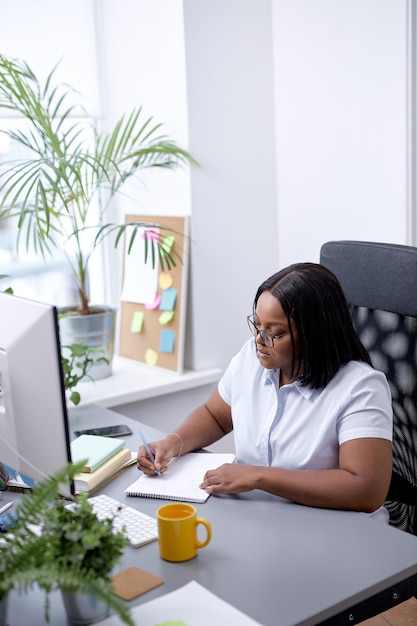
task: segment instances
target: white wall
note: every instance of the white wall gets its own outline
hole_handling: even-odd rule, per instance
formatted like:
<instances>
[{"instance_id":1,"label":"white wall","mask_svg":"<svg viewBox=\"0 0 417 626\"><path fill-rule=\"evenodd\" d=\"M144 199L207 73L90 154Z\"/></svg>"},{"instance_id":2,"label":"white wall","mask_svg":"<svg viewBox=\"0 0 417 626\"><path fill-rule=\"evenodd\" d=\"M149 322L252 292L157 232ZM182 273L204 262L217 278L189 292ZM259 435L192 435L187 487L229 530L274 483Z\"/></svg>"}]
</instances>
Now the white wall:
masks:
<instances>
[{"instance_id":1,"label":"white wall","mask_svg":"<svg viewBox=\"0 0 417 626\"><path fill-rule=\"evenodd\" d=\"M95 45L95 28L93 6L94 0L60 0L59 2L47 0L0 0L0 53L25 60L43 82L54 67L59 62L55 75L55 81L69 83L82 94L83 102L91 115L99 115L101 110L98 95L98 64Z\"/></svg>"},{"instance_id":2,"label":"white wall","mask_svg":"<svg viewBox=\"0 0 417 626\"><path fill-rule=\"evenodd\" d=\"M122 4L114 0L96 0L101 69L101 80L104 115L103 125L112 127L119 116L143 105L144 120L149 116L153 117L155 123L162 123L161 134L168 134L186 149L188 141L186 84L182 0L124 0ZM119 207L122 213L132 212L142 214L189 215L191 211L189 177L186 169L173 172L159 172L157 176L150 171L140 175L147 185L130 187Z\"/></svg>"},{"instance_id":3,"label":"white wall","mask_svg":"<svg viewBox=\"0 0 417 626\"><path fill-rule=\"evenodd\" d=\"M187 364L194 369L216 366L225 367L231 357L249 335L246 320L251 311L252 302L259 283L276 270L278 265L275 142L274 138L275 118L274 108L271 3L267 0L184 0L185 47L186 55L190 149L201 164L201 169L191 171L192 193L192 251L190 285L190 301L187 332Z\"/></svg>"},{"instance_id":4,"label":"white wall","mask_svg":"<svg viewBox=\"0 0 417 626\"><path fill-rule=\"evenodd\" d=\"M275 80L278 208L278 244L280 266L299 260L317 260L321 243L332 239L354 239L406 243L410 241L411 233L407 233L407 1L401 0L273 0Z\"/></svg>"}]
</instances>

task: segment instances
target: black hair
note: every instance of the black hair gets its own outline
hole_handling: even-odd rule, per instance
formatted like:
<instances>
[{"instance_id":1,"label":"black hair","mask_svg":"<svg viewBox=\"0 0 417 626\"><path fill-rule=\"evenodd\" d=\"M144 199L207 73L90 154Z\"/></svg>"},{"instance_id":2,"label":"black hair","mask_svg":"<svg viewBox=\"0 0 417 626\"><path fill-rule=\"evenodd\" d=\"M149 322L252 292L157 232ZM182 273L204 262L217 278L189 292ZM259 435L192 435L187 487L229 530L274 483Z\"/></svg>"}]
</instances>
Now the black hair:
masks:
<instances>
[{"instance_id":1,"label":"black hair","mask_svg":"<svg viewBox=\"0 0 417 626\"><path fill-rule=\"evenodd\" d=\"M370 356L360 340L354 328L349 308L341 286L335 275L323 265L312 263L297 263L289 266L276 273L263 282L257 290L253 306L254 314L258 300L263 292L268 291L278 300L287 317L293 349L292 374L296 375L302 363L303 373L300 379L303 384L316 388L322 388L326 386L342 365L352 360L364 361L372 366ZM290 322L291 318L294 322L299 335L299 355L296 363L294 340Z\"/></svg>"}]
</instances>

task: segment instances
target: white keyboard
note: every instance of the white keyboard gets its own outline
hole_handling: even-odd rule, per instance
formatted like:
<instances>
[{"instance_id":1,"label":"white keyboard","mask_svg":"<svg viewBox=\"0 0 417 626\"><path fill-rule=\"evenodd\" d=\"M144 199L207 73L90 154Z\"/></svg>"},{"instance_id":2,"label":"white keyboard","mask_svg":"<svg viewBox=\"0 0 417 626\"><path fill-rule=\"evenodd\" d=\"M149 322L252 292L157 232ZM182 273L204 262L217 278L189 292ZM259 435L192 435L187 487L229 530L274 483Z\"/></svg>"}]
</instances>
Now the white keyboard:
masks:
<instances>
[{"instance_id":1,"label":"white keyboard","mask_svg":"<svg viewBox=\"0 0 417 626\"><path fill-rule=\"evenodd\" d=\"M113 528L117 531L121 531L125 526L125 532L129 540L129 546L137 548L158 539L157 522L155 518L143 513L132 507L125 505L121 502L106 495L98 495L89 498L89 502L93 505L93 510L99 519L113 518Z\"/></svg>"}]
</instances>

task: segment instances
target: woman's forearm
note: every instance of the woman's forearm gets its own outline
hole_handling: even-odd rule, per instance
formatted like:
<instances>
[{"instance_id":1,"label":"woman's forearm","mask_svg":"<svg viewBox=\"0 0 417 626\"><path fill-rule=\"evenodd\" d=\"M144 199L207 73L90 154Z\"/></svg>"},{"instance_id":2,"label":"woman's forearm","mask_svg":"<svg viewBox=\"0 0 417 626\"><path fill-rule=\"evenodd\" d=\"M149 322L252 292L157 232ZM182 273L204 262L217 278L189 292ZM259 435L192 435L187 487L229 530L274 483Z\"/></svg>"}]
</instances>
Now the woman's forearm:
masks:
<instances>
[{"instance_id":1,"label":"woman's forearm","mask_svg":"<svg viewBox=\"0 0 417 626\"><path fill-rule=\"evenodd\" d=\"M360 439L347 442L341 446L339 469L287 469L275 467L239 464L226 464L208 471L205 476L201 487L212 493L238 493L258 489L306 505L325 508L342 509L371 512L378 508L384 503L390 482L392 463L391 441L382 439Z\"/></svg>"},{"instance_id":2,"label":"woman's forearm","mask_svg":"<svg viewBox=\"0 0 417 626\"><path fill-rule=\"evenodd\" d=\"M224 428L214 417L206 404L200 406L192 412L174 432L180 436L181 440L181 454L196 450L208 446L217 441L230 431Z\"/></svg>"}]
</instances>

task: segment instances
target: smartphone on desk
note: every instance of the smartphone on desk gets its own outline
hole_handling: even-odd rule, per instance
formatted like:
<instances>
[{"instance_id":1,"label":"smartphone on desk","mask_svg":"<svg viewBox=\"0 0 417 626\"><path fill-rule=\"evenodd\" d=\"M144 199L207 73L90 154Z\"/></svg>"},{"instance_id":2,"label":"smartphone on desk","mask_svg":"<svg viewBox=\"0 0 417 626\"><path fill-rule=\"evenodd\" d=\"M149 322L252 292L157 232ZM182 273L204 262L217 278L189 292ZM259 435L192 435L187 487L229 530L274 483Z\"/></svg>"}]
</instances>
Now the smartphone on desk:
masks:
<instances>
[{"instance_id":1,"label":"smartphone on desk","mask_svg":"<svg viewBox=\"0 0 417 626\"><path fill-rule=\"evenodd\" d=\"M90 435L97 435L107 437L115 437L132 435L132 431L128 425L122 424L117 424L117 425L101 427L81 430L74 431L75 436L78 437L83 434Z\"/></svg>"}]
</instances>

